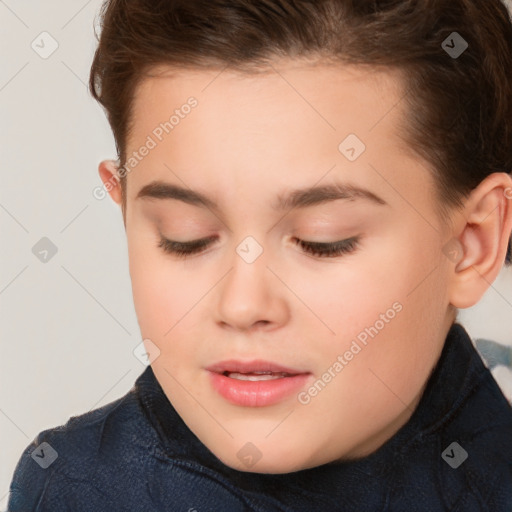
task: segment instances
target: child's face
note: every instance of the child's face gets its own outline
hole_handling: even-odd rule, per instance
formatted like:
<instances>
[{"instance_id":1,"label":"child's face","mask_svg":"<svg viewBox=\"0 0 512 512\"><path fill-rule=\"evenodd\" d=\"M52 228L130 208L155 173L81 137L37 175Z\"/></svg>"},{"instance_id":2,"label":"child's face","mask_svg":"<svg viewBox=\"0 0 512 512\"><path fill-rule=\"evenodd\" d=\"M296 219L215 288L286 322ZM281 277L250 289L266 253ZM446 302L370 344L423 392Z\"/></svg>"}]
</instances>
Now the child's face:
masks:
<instances>
[{"instance_id":1,"label":"child's face","mask_svg":"<svg viewBox=\"0 0 512 512\"><path fill-rule=\"evenodd\" d=\"M140 161L128 172L126 225L134 300L142 335L161 350L152 367L163 389L186 424L209 449L227 465L244 471L287 472L372 452L408 421L441 349L452 319L446 282L451 264L441 249L451 236L438 217L433 182L425 164L404 151L397 134L397 122L404 117L402 92L392 75L352 69L281 62L271 74L250 77L225 71L183 71L172 77L146 79L138 90L134 104L134 127L128 143L128 157L136 150ZM227 361L268 361L307 375L254 382L215 375L206 368ZM360 194L348 199L327 200L276 210L277 200L297 190L336 183L365 189L382 201ZM178 199L137 197L142 188L156 180L202 194L218 207L187 203ZM325 243L348 239L358 237L355 250L333 258L308 254L294 239ZM182 259L159 248L161 236L180 243L217 236L203 252ZM364 152L354 138L338 146L353 133L367 146ZM172 129L161 127L174 113ZM198 105L183 108L193 96Z\"/></svg>"}]
</instances>

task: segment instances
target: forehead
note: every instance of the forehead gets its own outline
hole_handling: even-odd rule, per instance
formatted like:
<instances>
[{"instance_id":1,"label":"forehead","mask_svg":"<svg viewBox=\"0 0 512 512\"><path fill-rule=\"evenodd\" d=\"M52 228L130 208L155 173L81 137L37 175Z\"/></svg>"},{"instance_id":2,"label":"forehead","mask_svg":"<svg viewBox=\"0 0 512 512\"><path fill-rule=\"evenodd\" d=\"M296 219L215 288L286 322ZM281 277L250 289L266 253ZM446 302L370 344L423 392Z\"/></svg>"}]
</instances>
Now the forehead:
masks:
<instances>
[{"instance_id":1,"label":"forehead","mask_svg":"<svg viewBox=\"0 0 512 512\"><path fill-rule=\"evenodd\" d=\"M264 182L273 190L286 188L292 176L300 186L311 185L333 168L364 185L375 181L375 172L368 168L370 162L386 167L391 174L398 172L394 167L399 160L404 165L412 158L398 131L404 121L403 82L397 72L385 69L283 60L276 62L262 73L251 74L225 69L191 69L160 66L142 81L135 92L132 108L132 126L127 145L128 156L151 139L153 148L138 165L139 171L130 173L133 194L151 179L176 178L169 173L170 168L189 179L188 185L197 188L213 187L228 184L235 189L243 182L249 187ZM355 162L347 159L340 148L342 142L354 134L364 146L364 151ZM404 179L415 187L414 176L410 173ZM191 97L196 102L193 108L188 107Z\"/></svg>"},{"instance_id":2,"label":"forehead","mask_svg":"<svg viewBox=\"0 0 512 512\"><path fill-rule=\"evenodd\" d=\"M202 107L198 110L203 121L212 121L214 115L220 127L225 127L228 119L231 127L252 125L255 129L281 122L287 125L288 131L293 129L292 120L312 118L313 129L331 132L347 128L363 132L371 129L396 107L403 95L404 85L399 71L316 61L281 59L257 72L248 73L229 69L175 68L163 65L152 68L136 89L132 106L132 116L136 130L148 132L153 126L146 121L164 120L192 96L196 98ZM389 128L400 111L399 107L385 124Z\"/></svg>"}]
</instances>

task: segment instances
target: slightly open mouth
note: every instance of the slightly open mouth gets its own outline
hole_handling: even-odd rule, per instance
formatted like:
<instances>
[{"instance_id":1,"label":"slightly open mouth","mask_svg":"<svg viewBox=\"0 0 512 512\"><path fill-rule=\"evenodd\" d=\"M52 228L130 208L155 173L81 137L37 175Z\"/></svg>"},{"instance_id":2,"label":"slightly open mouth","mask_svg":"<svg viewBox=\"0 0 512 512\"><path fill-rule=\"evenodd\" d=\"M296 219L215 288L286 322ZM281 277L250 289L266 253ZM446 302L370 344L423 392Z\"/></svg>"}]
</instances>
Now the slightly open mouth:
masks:
<instances>
[{"instance_id":1,"label":"slightly open mouth","mask_svg":"<svg viewBox=\"0 0 512 512\"><path fill-rule=\"evenodd\" d=\"M294 375L282 372L260 372L242 373L225 371L221 374L230 378L245 381L259 381L279 379L293 376Z\"/></svg>"},{"instance_id":2,"label":"slightly open mouth","mask_svg":"<svg viewBox=\"0 0 512 512\"><path fill-rule=\"evenodd\" d=\"M249 407L261 407L275 404L290 397L304 388L313 375L309 373L299 373L279 371L256 371L246 372L222 370L209 371L211 385L223 398L235 405Z\"/></svg>"}]
</instances>

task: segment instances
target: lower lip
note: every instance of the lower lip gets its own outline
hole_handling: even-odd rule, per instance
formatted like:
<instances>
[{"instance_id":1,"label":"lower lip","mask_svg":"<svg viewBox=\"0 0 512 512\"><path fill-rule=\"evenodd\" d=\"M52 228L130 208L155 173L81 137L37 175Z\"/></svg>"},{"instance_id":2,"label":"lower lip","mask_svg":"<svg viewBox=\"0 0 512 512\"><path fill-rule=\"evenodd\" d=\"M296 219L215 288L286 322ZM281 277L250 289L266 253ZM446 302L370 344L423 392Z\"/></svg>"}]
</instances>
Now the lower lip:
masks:
<instances>
[{"instance_id":1,"label":"lower lip","mask_svg":"<svg viewBox=\"0 0 512 512\"><path fill-rule=\"evenodd\" d=\"M260 407L275 404L283 400L304 387L311 374L302 374L293 376L267 380L255 381L244 381L232 378L213 372L209 372L212 384L215 390L228 401L236 405L248 407Z\"/></svg>"}]
</instances>

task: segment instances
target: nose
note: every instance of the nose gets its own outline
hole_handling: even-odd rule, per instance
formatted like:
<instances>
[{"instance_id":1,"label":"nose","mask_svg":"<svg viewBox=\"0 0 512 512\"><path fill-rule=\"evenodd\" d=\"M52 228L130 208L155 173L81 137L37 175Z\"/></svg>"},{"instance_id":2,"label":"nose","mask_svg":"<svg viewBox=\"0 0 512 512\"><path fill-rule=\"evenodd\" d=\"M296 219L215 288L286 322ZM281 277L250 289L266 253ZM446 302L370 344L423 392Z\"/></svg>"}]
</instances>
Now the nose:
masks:
<instances>
[{"instance_id":1,"label":"nose","mask_svg":"<svg viewBox=\"0 0 512 512\"><path fill-rule=\"evenodd\" d=\"M272 329L282 325L286 322L289 316L289 308L287 304L286 288L267 265L268 261L267 252L263 251L254 259L245 257L243 250L245 246L241 245L232 259L232 267L220 284L218 290L218 321L224 328L228 327L237 330L245 331L253 329Z\"/></svg>"}]
</instances>

